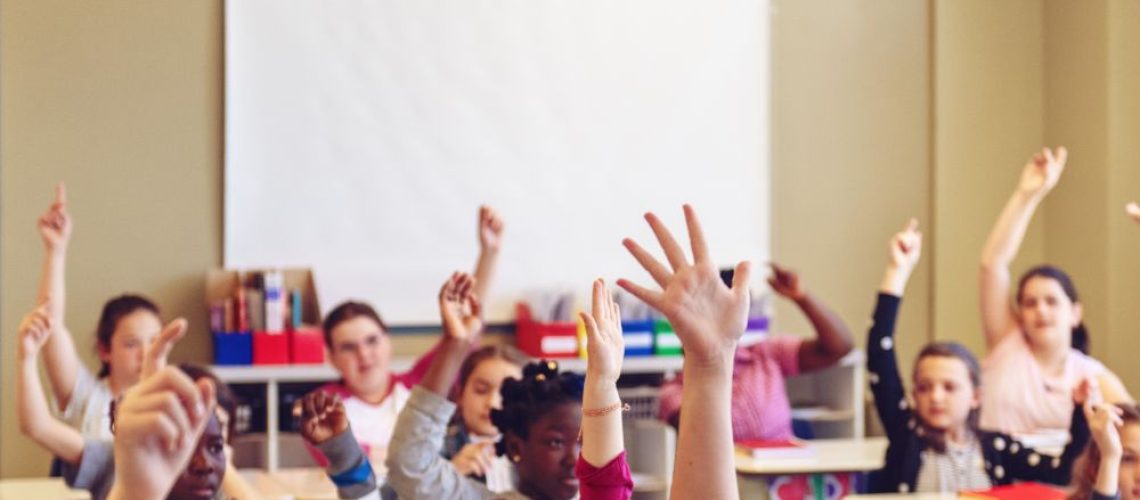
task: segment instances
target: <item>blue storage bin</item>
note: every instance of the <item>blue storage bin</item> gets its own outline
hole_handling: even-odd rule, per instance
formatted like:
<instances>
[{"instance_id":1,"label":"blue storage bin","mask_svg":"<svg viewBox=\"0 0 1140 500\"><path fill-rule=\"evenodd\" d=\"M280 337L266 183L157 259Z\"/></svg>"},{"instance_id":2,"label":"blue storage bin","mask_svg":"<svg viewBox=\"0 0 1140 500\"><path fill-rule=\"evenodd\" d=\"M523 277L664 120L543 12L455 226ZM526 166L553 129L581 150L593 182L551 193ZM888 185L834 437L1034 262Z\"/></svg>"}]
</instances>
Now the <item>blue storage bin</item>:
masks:
<instances>
[{"instance_id":1,"label":"blue storage bin","mask_svg":"<svg viewBox=\"0 0 1140 500\"><path fill-rule=\"evenodd\" d=\"M213 332L214 350L214 365L252 365L252 335L248 332L225 333L219 332Z\"/></svg>"}]
</instances>

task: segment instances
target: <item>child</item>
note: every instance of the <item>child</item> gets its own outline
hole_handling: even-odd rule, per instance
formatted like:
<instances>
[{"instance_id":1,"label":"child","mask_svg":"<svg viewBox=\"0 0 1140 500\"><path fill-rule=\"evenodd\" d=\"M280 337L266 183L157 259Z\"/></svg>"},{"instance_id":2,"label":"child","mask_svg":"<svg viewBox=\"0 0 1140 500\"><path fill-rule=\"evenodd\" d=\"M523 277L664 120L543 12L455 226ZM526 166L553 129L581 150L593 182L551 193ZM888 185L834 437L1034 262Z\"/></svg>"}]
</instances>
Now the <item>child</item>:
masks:
<instances>
[{"instance_id":1,"label":"child","mask_svg":"<svg viewBox=\"0 0 1140 500\"><path fill-rule=\"evenodd\" d=\"M648 289L624 279L618 281L621 287L664 314L673 326L685 351L683 367L688 379L683 388L676 461L670 498L710 498L721 499L738 498L739 494L735 471L731 409L733 357L746 326L750 297L749 285L750 263L745 260L737 264L730 288L722 282L710 256L700 223L692 206L684 205L684 211L692 252L692 264L659 218L650 212L645 215L671 267L666 267L631 239L624 239L623 244L660 287L660 292Z\"/></svg>"},{"instance_id":2,"label":"child","mask_svg":"<svg viewBox=\"0 0 1140 500\"><path fill-rule=\"evenodd\" d=\"M158 308L152 301L137 295L123 295L107 302L103 308L96 333L98 352L102 365L98 375L94 375L81 364L72 338L64 326L64 283L66 254L72 230L72 220L67 210L66 190L62 183L57 185L55 201L38 221L38 228L45 247L45 256L38 301L50 303L49 313L58 334L49 335L43 348L46 371L54 397L51 401L60 418L87 437L110 440L109 411L111 401L124 390L138 381L140 368L140 354L162 328Z\"/></svg>"},{"instance_id":3,"label":"child","mask_svg":"<svg viewBox=\"0 0 1140 500\"><path fill-rule=\"evenodd\" d=\"M776 293L795 302L812 323L817 335L817 339L807 340L792 336L775 336L753 345L739 348L734 357L732 411L734 440L783 440L793 438L791 408L783 379L802 373L811 372L832 366L852 349L852 335L842 320L821 301L806 290L796 273L772 263L773 276L767 281ZM675 426L678 424L683 383L683 373L661 387L659 417Z\"/></svg>"},{"instance_id":4,"label":"child","mask_svg":"<svg viewBox=\"0 0 1140 500\"><path fill-rule=\"evenodd\" d=\"M1119 379L1099 362L1088 356L1088 334L1082 322L1082 309L1072 280L1060 269L1047 265L1033 267L1020 278L1016 291L1015 302L1011 303L1009 266L1016 254L1035 209L1058 181L1066 163L1067 151L1062 147L1053 152L1046 148L1033 156L1024 168L1021 180L991 232L982 253L980 284L983 327L989 352L983 363L983 378L987 388L982 397L981 428L1015 434L1060 433L1069 426L1069 417L1074 410L1070 394L1080 381L1090 377L1097 378L1108 402L1132 401Z\"/></svg>"},{"instance_id":5,"label":"child","mask_svg":"<svg viewBox=\"0 0 1140 500\"><path fill-rule=\"evenodd\" d=\"M518 474L518 490L501 494L492 493L486 486L462 475L455 467L434 452L442 445L446 423L456 407L444 397L454 379L457 362L464 357L482 324L470 276L457 273L445 284L439 296L445 334L436 357L420 385L414 388L407 406L400 413L387 463L390 484L402 498L529 498L570 499L581 493L583 498L628 498L632 493L632 482L622 443L620 402L616 390L623 350L618 310L600 280L594 283L594 315L583 318L587 328L589 357L585 385L578 376L558 371L554 362L534 363L524 367L522 380L506 379L501 389L503 409L491 411L492 422L503 434L496 451L509 457ZM579 455L578 436L584 442Z\"/></svg>"},{"instance_id":6,"label":"child","mask_svg":"<svg viewBox=\"0 0 1140 500\"><path fill-rule=\"evenodd\" d=\"M1073 492L1069 500L1134 500L1140 498L1140 407L1133 404L1112 405L1108 404L1094 405L1086 402L1085 413L1093 435L1093 443L1077 461L1073 473Z\"/></svg>"},{"instance_id":7,"label":"child","mask_svg":"<svg viewBox=\"0 0 1140 500\"><path fill-rule=\"evenodd\" d=\"M894 350L894 325L903 289L921 253L921 235L917 230L917 223L913 218L903 231L895 235L890 244L890 261L884 276L867 341L869 379L878 412L889 441L884 468L871 475L871 492L953 492L982 489L1009 484L1016 480L1067 484L1074 459L1088 442L1088 432L1082 411L1078 408L1072 414L1070 429L1071 438L1060 457L1045 456L1006 434L978 430L977 419L981 398L980 368L967 349L957 343L939 342L928 344L918 355L914 368L913 411L905 396Z\"/></svg>"},{"instance_id":8,"label":"child","mask_svg":"<svg viewBox=\"0 0 1140 500\"><path fill-rule=\"evenodd\" d=\"M411 371L403 374L393 374L389 367L391 360L391 345L387 327L377 312L366 303L350 301L337 306L324 318L323 329L330 362L342 377L339 381L323 386L319 390L340 395L356 438L375 465L383 464L397 414L409 398L409 389L423 377L437 350L433 348L416 362ZM476 267L478 280L485 286L494 271L498 257L503 228L503 224L497 213L489 207L480 207L479 220L480 255ZM309 451L318 463L325 464L322 456L311 446Z\"/></svg>"},{"instance_id":9,"label":"child","mask_svg":"<svg viewBox=\"0 0 1140 500\"><path fill-rule=\"evenodd\" d=\"M476 350L465 359L459 370L459 377L453 399L458 408L454 422L448 429L444 443L443 456L449 459L460 473L484 482L492 492L499 493L514 489L513 467L506 458L495 454L495 442L502 436L489 417L492 410L501 408L500 388L505 379L521 379L523 365L527 364L528 358L515 347L508 345L489 345Z\"/></svg>"}]
</instances>

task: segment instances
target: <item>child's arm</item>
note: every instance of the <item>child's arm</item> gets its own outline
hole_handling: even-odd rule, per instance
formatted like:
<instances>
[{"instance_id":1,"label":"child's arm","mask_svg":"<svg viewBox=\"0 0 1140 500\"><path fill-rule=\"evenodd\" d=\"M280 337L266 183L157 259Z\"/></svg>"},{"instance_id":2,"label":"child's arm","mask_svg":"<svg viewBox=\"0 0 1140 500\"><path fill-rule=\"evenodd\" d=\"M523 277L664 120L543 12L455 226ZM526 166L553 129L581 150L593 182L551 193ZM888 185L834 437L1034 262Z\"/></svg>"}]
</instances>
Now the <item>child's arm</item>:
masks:
<instances>
[{"instance_id":1,"label":"child's arm","mask_svg":"<svg viewBox=\"0 0 1140 500\"><path fill-rule=\"evenodd\" d=\"M843 321L821 301L805 289L796 273L775 263L769 263L773 274L768 280L769 285L777 294L795 302L811 323L818 338L805 341L800 345L798 353L798 364L800 372L808 372L832 366L853 349L852 334Z\"/></svg>"},{"instance_id":2,"label":"child's arm","mask_svg":"<svg viewBox=\"0 0 1140 500\"><path fill-rule=\"evenodd\" d=\"M1123 423L1121 416L1121 410L1116 406L1109 404L1094 405L1087 402L1082 409L1087 420L1094 440L1101 457L1094 487L1095 493L1108 497L1113 497L1119 495L1119 473L1123 452L1119 431Z\"/></svg>"},{"instance_id":3,"label":"child's arm","mask_svg":"<svg viewBox=\"0 0 1140 500\"><path fill-rule=\"evenodd\" d=\"M19 423L22 434L65 462L77 464L83 456L84 440L79 432L57 419L50 413L40 381L36 360L36 356L51 333L51 329L55 323L49 312L50 308L46 303L42 305L23 319L20 326L20 342L18 354L17 387L16 393Z\"/></svg>"},{"instance_id":4,"label":"child's arm","mask_svg":"<svg viewBox=\"0 0 1140 500\"><path fill-rule=\"evenodd\" d=\"M1125 209L1128 216L1135 222L1140 223L1140 206L1135 202L1131 202L1127 204Z\"/></svg>"},{"instance_id":5,"label":"child's arm","mask_svg":"<svg viewBox=\"0 0 1140 500\"><path fill-rule=\"evenodd\" d=\"M373 469L350 429L350 425L343 404L338 395L326 393L319 390L306 395L300 402L302 409L302 422L300 432L305 441L320 450L329 461L326 471L330 479L338 487L338 498L380 498Z\"/></svg>"},{"instance_id":6,"label":"child's arm","mask_svg":"<svg viewBox=\"0 0 1140 500\"><path fill-rule=\"evenodd\" d=\"M892 439L911 430L908 422L912 414L908 406L902 381L898 367L893 335L899 306L904 289L910 274L916 266L921 253L922 235L917 229L917 220L911 219L905 229L894 236L890 243L890 260L885 271L867 340L867 359L868 375L877 411L884 428Z\"/></svg>"},{"instance_id":7,"label":"child's arm","mask_svg":"<svg viewBox=\"0 0 1140 500\"><path fill-rule=\"evenodd\" d=\"M582 439L581 455L586 462L595 467L603 467L624 451L622 420L622 405L616 386L621 370L624 354L624 346L619 310L603 281L599 279L593 283L592 314L579 313L585 325L587 334L587 367L582 401L583 417L581 425Z\"/></svg>"},{"instance_id":8,"label":"child's arm","mask_svg":"<svg viewBox=\"0 0 1140 500\"><path fill-rule=\"evenodd\" d=\"M484 486L463 476L449 461L440 455L447 423L456 407L446 399L462 361L477 338L482 325L478 300L472 293L473 283L471 276L463 273L455 273L442 287L439 298L444 335L438 346L438 351L420 384L413 388L410 398L398 416L386 460L388 471L388 484L403 498L482 498L490 493Z\"/></svg>"},{"instance_id":9,"label":"child's arm","mask_svg":"<svg viewBox=\"0 0 1140 500\"><path fill-rule=\"evenodd\" d=\"M983 328L988 348L993 348L1007 334L1017 329L1010 294L1010 279L1009 266L1016 256L1030 221L1038 205L1058 181L1066 163L1067 151L1063 146L1054 152L1046 148L1032 157L1023 170L1020 183L1003 210L985 243L981 257L980 280L980 291Z\"/></svg>"},{"instance_id":10,"label":"child's arm","mask_svg":"<svg viewBox=\"0 0 1140 500\"><path fill-rule=\"evenodd\" d=\"M661 221L652 212L645 215L670 263L668 268L629 238L622 242L663 291L648 289L624 279L619 280L619 285L665 315L673 325L685 351L683 364L684 380L677 451L671 498L738 498L730 404L733 362L736 346L745 329L749 304L749 262L741 262L736 267L732 287L725 287L709 254L701 226L693 209L687 204L684 208L694 262L689 263L684 251Z\"/></svg>"},{"instance_id":11,"label":"child's arm","mask_svg":"<svg viewBox=\"0 0 1140 500\"><path fill-rule=\"evenodd\" d=\"M56 196L53 203L37 222L38 229L45 248L45 254L38 295L38 301L51 304L49 314L55 325L54 334L50 335L43 350L45 366L51 388L59 408L66 408L71 399L80 367L80 363L72 337L64 325L65 295L65 270L66 256L72 230L72 221L67 209L66 189L61 182L56 188Z\"/></svg>"},{"instance_id":12,"label":"child's arm","mask_svg":"<svg viewBox=\"0 0 1140 500\"><path fill-rule=\"evenodd\" d=\"M480 251L474 274L475 283L474 288L474 294L481 300L485 300L498 261L504 224L497 212L491 207L485 205L480 207L478 224Z\"/></svg>"}]
</instances>

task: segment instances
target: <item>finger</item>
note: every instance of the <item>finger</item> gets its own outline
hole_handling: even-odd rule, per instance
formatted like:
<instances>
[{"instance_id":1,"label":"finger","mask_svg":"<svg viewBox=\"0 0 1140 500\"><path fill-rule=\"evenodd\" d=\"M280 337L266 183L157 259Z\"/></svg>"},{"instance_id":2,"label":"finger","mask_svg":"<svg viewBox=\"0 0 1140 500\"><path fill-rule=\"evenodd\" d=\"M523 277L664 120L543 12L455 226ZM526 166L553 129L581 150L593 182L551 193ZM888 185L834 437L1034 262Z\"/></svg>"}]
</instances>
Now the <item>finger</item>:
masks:
<instances>
[{"instance_id":1,"label":"finger","mask_svg":"<svg viewBox=\"0 0 1140 500\"><path fill-rule=\"evenodd\" d=\"M605 293L601 279L595 279L592 285L592 306L591 311L593 316L602 320L604 320L606 312L605 299L603 296Z\"/></svg>"},{"instance_id":2,"label":"finger","mask_svg":"<svg viewBox=\"0 0 1140 500\"><path fill-rule=\"evenodd\" d=\"M620 338L622 334L622 329L620 307L617 303L611 303L612 312L611 313L611 321L615 326L614 335Z\"/></svg>"},{"instance_id":3,"label":"finger","mask_svg":"<svg viewBox=\"0 0 1140 500\"><path fill-rule=\"evenodd\" d=\"M132 398L165 391L173 391L193 418L204 413L207 409L207 402L202 400L200 392L190 377L175 367L167 366L151 376L143 379L133 388L124 401L124 407L130 407Z\"/></svg>"},{"instance_id":4,"label":"finger","mask_svg":"<svg viewBox=\"0 0 1140 500\"><path fill-rule=\"evenodd\" d=\"M58 182L55 188L55 203L61 206L65 206L67 202L66 188L64 182Z\"/></svg>"},{"instance_id":5,"label":"finger","mask_svg":"<svg viewBox=\"0 0 1140 500\"><path fill-rule=\"evenodd\" d=\"M670 232L656 215L650 212L645 214L645 218L651 227L670 264L674 271L686 265L687 261L683 251Z\"/></svg>"},{"instance_id":6,"label":"finger","mask_svg":"<svg viewBox=\"0 0 1140 500\"><path fill-rule=\"evenodd\" d=\"M911 217L908 222L905 229L906 232L915 232L918 228L919 224L917 218Z\"/></svg>"},{"instance_id":7,"label":"finger","mask_svg":"<svg viewBox=\"0 0 1140 500\"><path fill-rule=\"evenodd\" d=\"M596 341L599 335L599 328L594 318L590 315L580 310L579 316L585 327L588 341L590 343Z\"/></svg>"},{"instance_id":8,"label":"finger","mask_svg":"<svg viewBox=\"0 0 1140 500\"><path fill-rule=\"evenodd\" d=\"M121 433L123 429L132 429L134 434L141 437L152 436L157 438L165 450L173 450L177 448L181 441L183 430L167 416L161 412L146 412L148 413L121 414L121 419L117 426Z\"/></svg>"},{"instance_id":9,"label":"finger","mask_svg":"<svg viewBox=\"0 0 1140 500\"><path fill-rule=\"evenodd\" d=\"M303 414L303 418L307 423L311 422L315 422L317 415L319 415L316 404L316 400L319 395L320 390L305 396L301 401Z\"/></svg>"},{"instance_id":10,"label":"finger","mask_svg":"<svg viewBox=\"0 0 1140 500\"><path fill-rule=\"evenodd\" d=\"M161 413L181 430L189 430L192 426L191 416L179 398L173 392L166 391L150 394L136 400L130 408L131 413Z\"/></svg>"},{"instance_id":11,"label":"finger","mask_svg":"<svg viewBox=\"0 0 1140 500\"><path fill-rule=\"evenodd\" d=\"M177 318L166 326L152 344L147 348L142 371L143 377L153 374L167 365L167 358L174 346L185 334L187 327L187 321L183 318Z\"/></svg>"},{"instance_id":12,"label":"finger","mask_svg":"<svg viewBox=\"0 0 1140 500\"><path fill-rule=\"evenodd\" d=\"M703 263L709 261L707 245L701 224L695 211L689 203L683 206L693 257L695 263Z\"/></svg>"},{"instance_id":13,"label":"finger","mask_svg":"<svg viewBox=\"0 0 1140 500\"><path fill-rule=\"evenodd\" d=\"M1055 158L1052 150L1048 148L1043 148L1043 155L1046 161L1047 165L1051 164L1055 162Z\"/></svg>"},{"instance_id":14,"label":"finger","mask_svg":"<svg viewBox=\"0 0 1140 500\"><path fill-rule=\"evenodd\" d=\"M672 272L633 240L626 238L622 243L631 254L639 263L651 276L658 285L664 288L672 276Z\"/></svg>"},{"instance_id":15,"label":"finger","mask_svg":"<svg viewBox=\"0 0 1140 500\"><path fill-rule=\"evenodd\" d=\"M749 293L749 289L751 266L750 261L742 261L737 264L735 269L732 286L733 293Z\"/></svg>"},{"instance_id":16,"label":"finger","mask_svg":"<svg viewBox=\"0 0 1140 500\"><path fill-rule=\"evenodd\" d=\"M1135 219L1140 220L1140 206L1135 202L1131 202L1126 205L1126 211L1129 215Z\"/></svg>"},{"instance_id":17,"label":"finger","mask_svg":"<svg viewBox=\"0 0 1140 500\"><path fill-rule=\"evenodd\" d=\"M471 316L478 318L482 318L482 307L480 299L473 293L467 294L466 304L469 312Z\"/></svg>"},{"instance_id":18,"label":"finger","mask_svg":"<svg viewBox=\"0 0 1140 500\"><path fill-rule=\"evenodd\" d=\"M1062 168L1067 161L1067 148L1063 146L1059 146L1056 150L1055 156L1055 160Z\"/></svg>"},{"instance_id":19,"label":"finger","mask_svg":"<svg viewBox=\"0 0 1140 500\"><path fill-rule=\"evenodd\" d=\"M618 279L618 285L629 293L633 295L646 304L660 311L663 298L663 293L650 290L625 279Z\"/></svg>"},{"instance_id":20,"label":"finger","mask_svg":"<svg viewBox=\"0 0 1140 500\"><path fill-rule=\"evenodd\" d=\"M212 381L206 377L198 380L195 384L201 401L204 402L204 410L195 419L195 426L191 433L186 439L186 445L191 446L198 441L213 414L216 407L216 389Z\"/></svg>"}]
</instances>

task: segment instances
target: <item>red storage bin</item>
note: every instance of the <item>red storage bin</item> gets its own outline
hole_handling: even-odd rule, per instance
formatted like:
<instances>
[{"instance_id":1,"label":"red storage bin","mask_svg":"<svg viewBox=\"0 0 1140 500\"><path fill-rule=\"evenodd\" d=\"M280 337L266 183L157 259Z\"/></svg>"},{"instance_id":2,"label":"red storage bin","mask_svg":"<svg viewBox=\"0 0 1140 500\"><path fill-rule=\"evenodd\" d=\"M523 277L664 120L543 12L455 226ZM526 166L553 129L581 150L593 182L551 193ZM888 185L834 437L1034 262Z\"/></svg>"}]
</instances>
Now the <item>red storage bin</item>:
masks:
<instances>
[{"instance_id":1,"label":"red storage bin","mask_svg":"<svg viewBox=\"0 0 1140 500\"><path fill-rule=\"evenodd\" d=\"M290 360L289 353L289 336L284 332L276 332L272 333L261 331L255 331L253 334L253 365L262 365L289 364Z\"/></svg>"},{"instance_id":2,"label":"red storage bin","mask_svg":"<svg viewBox=\"0 0 1140 500\"><path fill-rule=\"evenodd\" d=\"M578 336L578 326L576 322L566 322L540 323L535 321L529 309L525 304L519 303L517 307L516 334L517 347L525 353L533 357L549 359L566 358L577 358L579 353Z\"/></svg>"},{"instance_id":3,"label":"red storage bin","mask_svg":"<svg viewBox=\"0 0 1140 500\"><path fill-rule=\"evenodd\" d=\"M323 364L325 360L325 349L323 331L317 327L310 329L302 329L289 332L290 344L290 359L293 364Z\"/></svg>"}]
</instances>

